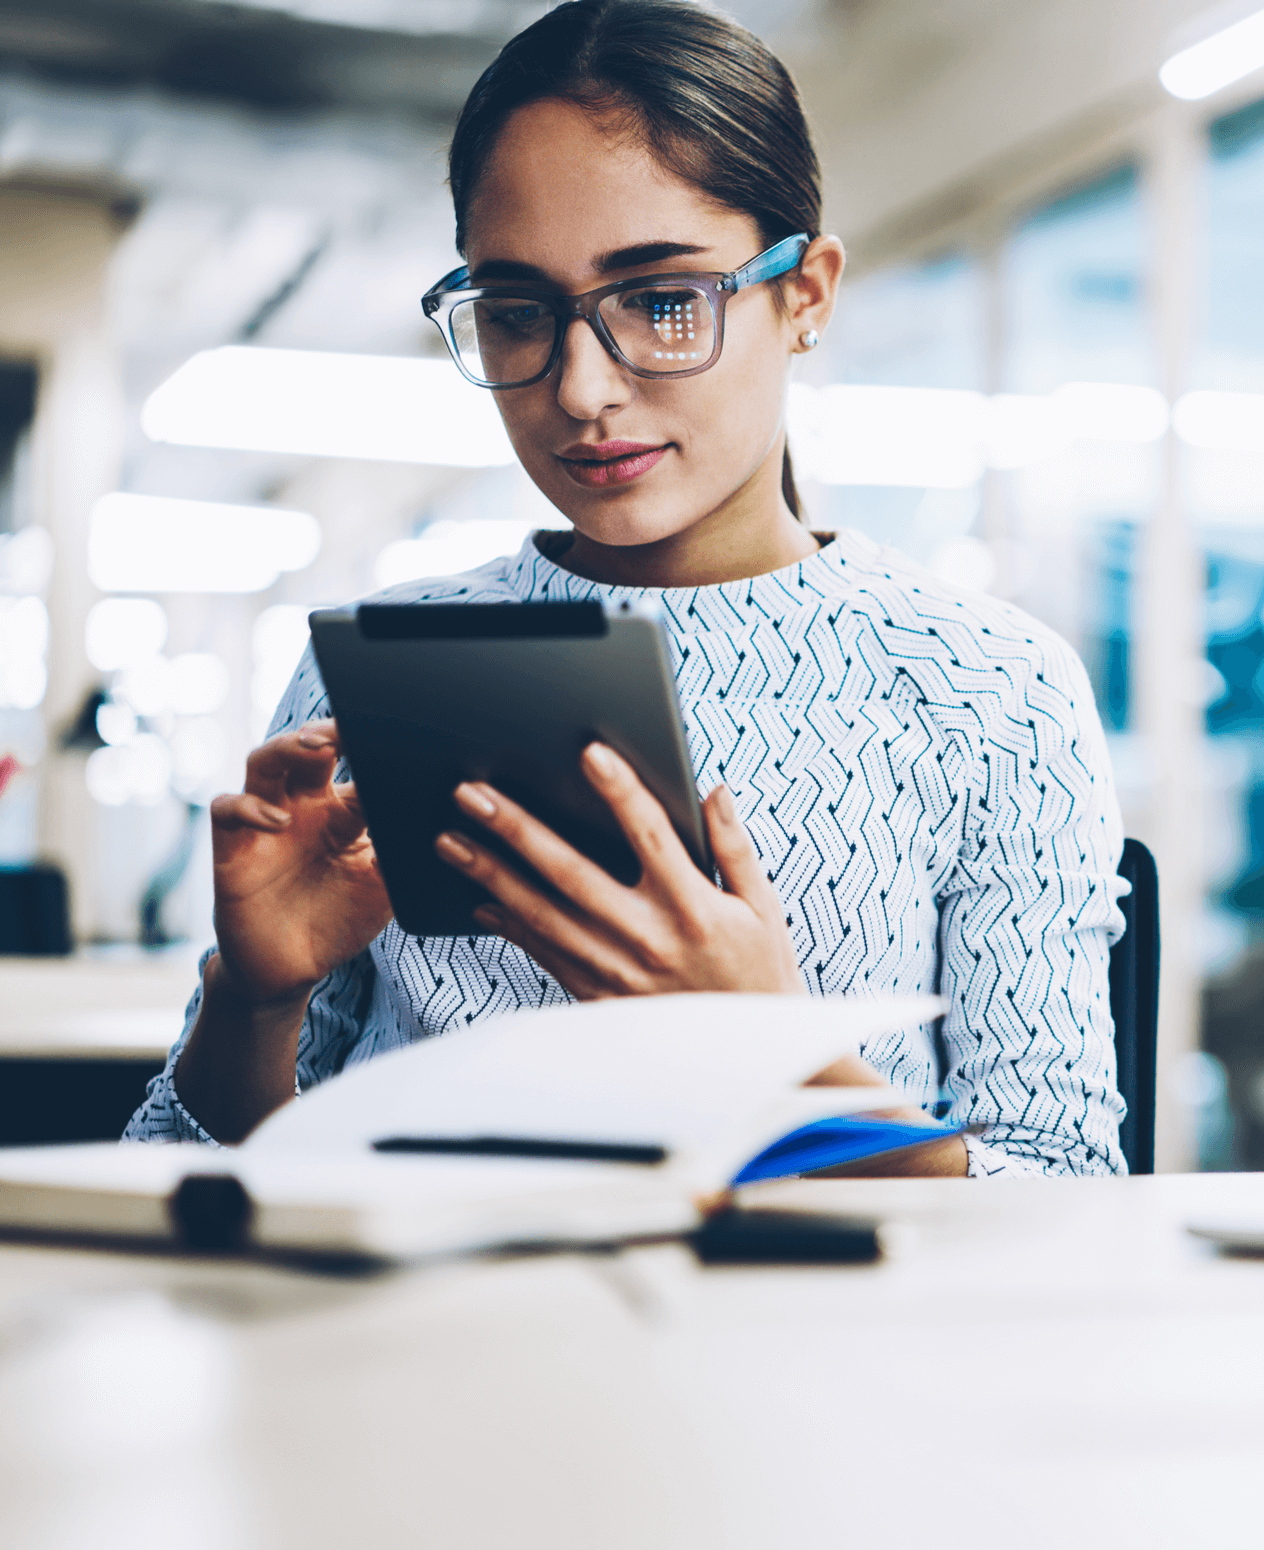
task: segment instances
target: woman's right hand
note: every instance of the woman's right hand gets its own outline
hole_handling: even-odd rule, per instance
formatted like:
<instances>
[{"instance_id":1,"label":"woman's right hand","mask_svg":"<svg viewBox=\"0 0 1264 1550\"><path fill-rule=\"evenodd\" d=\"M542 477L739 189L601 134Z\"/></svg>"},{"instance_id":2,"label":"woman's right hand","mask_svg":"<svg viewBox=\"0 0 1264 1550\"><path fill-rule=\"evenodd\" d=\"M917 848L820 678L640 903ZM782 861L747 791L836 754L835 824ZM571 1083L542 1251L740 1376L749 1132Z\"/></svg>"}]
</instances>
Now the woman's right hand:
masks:
<instances>
[{"instance_id":1,"label":"woman's right hand","mask_svg":"<svg viewBox=\"0 0 1264 1550\"><path fill-rule=\"evenodd\" d=\"M216 931L223 972L239 998L260 1005L303 997L328 973L363 950L385 927L393 914L353 785L332 781L340 749L334 723L326 719L273 738L249 755L244 793L217 797L211 805Z\"/></svg>"}]
</instances>

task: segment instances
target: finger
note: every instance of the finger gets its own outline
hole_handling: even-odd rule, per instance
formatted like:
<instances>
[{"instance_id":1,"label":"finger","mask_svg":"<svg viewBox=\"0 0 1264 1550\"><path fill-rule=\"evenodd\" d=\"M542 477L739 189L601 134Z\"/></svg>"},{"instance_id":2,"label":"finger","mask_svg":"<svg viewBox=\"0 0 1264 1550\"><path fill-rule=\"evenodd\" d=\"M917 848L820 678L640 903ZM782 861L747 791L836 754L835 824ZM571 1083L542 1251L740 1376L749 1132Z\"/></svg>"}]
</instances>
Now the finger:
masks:
<instances>
[{"instance_id":1,"label":"finger","mask_svg":"<svg viewBox=\"0 0 1264 1550\"><path fill-rule=\"evenodd\" d=\"M340 749L332 722L311 724L297 732L281 734L267 741L251 753L247 761L245 789L275 803L282 801L291 790L316 790L329 783Z\"/></svg>"},{"instance_id":2,"label":"finger","mask_svg":"<svg viewBox=\"0 0 1264 1550\"><path fill-rule=\"evenodd\" d=\"M611 809L645 872L675 888L692 886L705 879L686 851L661 804L647 789L629 763L605 744L595 741L585 748L581 761L586 776Z\"/></svg>"},{"instance_id":3,"label":"finger","mask_svg":"<svg viewBox=\"0 0 1264 1550\"><path fill-rule=\"evenodd\" d=\"M780 900L769 878L753 841L741 821L733 797L726 785L720 785L710 793L704 803L704 812L714 859L726 891L740 897L763 918L782 919L784 914Z\"/></svg>"},{"instance_id":4,"label":"finger","mask_svg":"<svg viewBox=\"0 0 1264 1550\"><path fill-rule=\"evenodd\" d=\"M444 832L435 841L439 856L485 888L504 908L498 912L506 919L516 917L539 942L554 950L565 954L603 981L617 987L621 994L646 994L651 987L647 975L635 959L539 891L510 866L463 835Z\"/></svg>"},{"instance_id":5,"label":"finger","mask_svg":"<svg viewBox=\"0 0 1264 1550\"><path fill-rule=\"evenodd\" d=\"M213 799L210 810L213 825L223 831L251 829L267 832L280 832L290 825L293 816L285 809L276 806L254 794L249 793L240 795L221 795Z\"/></svg>"},{"instance_id":6,"label":"finger","mask_svg":"<svg viewBox=\"0 0 1264 1550\"><path fill-rule=\"evenodd\" d=\"M594 975L574 959L557 949L533 932L517 917L496 906L484 905L474 911L474 918L507 941L517 946L569 993L582 1001L608 998L614 993L602 985Z\"/></svg>"},{"instance_id":7,"label":"finger","mask_svg":"<svg viewBox=\"0 0 1264 1550\"><path fill-rule=\"evenodd\" d=\"M331 803L328 813L328 831L332 840L339 845L348 845L365 833L367 825L354 783L349 781L333 784L330 791Z\"/></svg>"},{"instance_id":8,"label":"finger","mask_svg":"<svg viewBox=\"0 0 1264 1550\"><path fill-rule=\"evenodd\" d=\"M463 783L453 794L461 810L507 843L543 877L584 912L614 925L626 918L632 893L536 818L501 793L484 783Z\"/></svg>"}]
</instances>

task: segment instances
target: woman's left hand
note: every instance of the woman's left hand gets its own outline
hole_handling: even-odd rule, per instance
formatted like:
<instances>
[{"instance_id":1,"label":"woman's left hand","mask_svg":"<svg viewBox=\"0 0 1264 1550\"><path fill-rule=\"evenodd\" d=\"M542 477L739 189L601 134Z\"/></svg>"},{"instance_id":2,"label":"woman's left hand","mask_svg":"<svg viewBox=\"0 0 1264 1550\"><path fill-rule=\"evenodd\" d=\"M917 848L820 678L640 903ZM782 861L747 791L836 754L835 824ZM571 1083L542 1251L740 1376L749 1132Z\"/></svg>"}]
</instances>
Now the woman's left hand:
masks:
<instances>
[{"instance_id":1,"label":"woman's left hand","mask_svg":"<svg viewBox=\"0 0 1264 1550\"><path fill-rule=\"evenodd\" d=\"M585 775L613 811L643 870L636 886L624 886L501 793L483 783L463 783L454 794L461 811L510 846L560 893L562 902L551 899L494 854L462 834L440 834L435 846L440 857L488 890L496 900L475 910L477 921L524 949L571 994L581 1000L690 991L803 993L805 989L781 903L725 786L716 787L704 802L705 820L723 892L696 867L660 805L625 760L604 744L593 743L581 755Z\"/></svg>"}]
</instances>

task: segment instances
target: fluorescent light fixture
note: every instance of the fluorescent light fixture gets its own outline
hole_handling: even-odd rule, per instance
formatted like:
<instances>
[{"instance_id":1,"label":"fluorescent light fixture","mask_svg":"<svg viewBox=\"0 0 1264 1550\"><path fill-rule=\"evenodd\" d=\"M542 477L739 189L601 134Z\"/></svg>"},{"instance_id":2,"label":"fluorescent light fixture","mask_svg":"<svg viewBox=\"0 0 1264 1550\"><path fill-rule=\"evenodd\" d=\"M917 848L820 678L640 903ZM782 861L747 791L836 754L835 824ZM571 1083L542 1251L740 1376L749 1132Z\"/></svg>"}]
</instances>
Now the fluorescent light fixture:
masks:
<instances>
[{"instance_id":1,"label":"fluorescent light fixture","mask_svg":"<svg viewBox=\"0 0 1264 1550\"><path fill-rule=\"evenodd\" d=\"M805 474L825 484L962 488L975 482L983 472L983 395L974 392L879 386L835 385L816 390L794 383L788 407L789 431Z\"/></svg>"},{"instance_id":2,"label":"fluorescent light fixture","mask_svg":"<svg viewBox=\"0 0 1264 1550\"><path fill-rule=\"evenodd\" d=\"M805 475L827 484L901 486L958 490L974 484L986 468L1015 469L1037 463L1064 451L1075 439L1142 444L1162 438L1170 416L1164 395L1151 388L1124 384L1068 383L1050 395L984 395L964 391L839 384L821 389L792 385L788 411L789 434Z\"/></svg>"},{"instance_id":3,"label":"fluorescent light fixture","mask_svg":"<svg viewBox=\"0 0 1264 1550\"><path fill-rule=\"evenodd\" d=\"M379 555L375 568L377 586L384 588L413 580L457 574L476 568L496 558L515 554L531 532L537 530L538 525L524 522L476 521L440 521L430 524L419 538L391 543Z\"/></svg>"},{"instance_id":4,"label":"fluorescent light fixture","mask_svg":"<svg viewBox=\"0 0 1264 1550\"><path fill-rule=\"evenodd\" d=\"M1168 59L1159 71L1160 82L1170 94L1180 99L1190 101L1203 99L1264 66L1264 11L1260 11L1179 52Z\"/></svg>"},{"instance_id":5,"label":"fluorescent light fixture","mask_svg":"<svg viewBox=\"0 0 1264 1550\"><path fill-rule=\"evenodd\" d=\"M142 429L154 441L221 448L461 467L499 466L515 461L491 392L472 386L446 361L228 346L195 354L149 397L142 412Z\"/></svg>"},{"instance_id":6,"label":"fluorescent light fixture","mask_svg":"<svg viewBox=\"0 0 1264 1550\"><path fill-rule=\"evenodd\" d=\"M1156 389L1137 385L1072 381L1051 394L1051 400L1072 438L1122 443L1143 444L1161 440L1169 427L1170 413L1166 397Z\"/></svg>"},{"instance_id":7,"label":"fluorescent light fixture","mask_svg":"<svg viewBox=\"0 0 1264 1550\"><path fill-rule=\"evenodd\" d=\"M369 31L392 32L425 36L436 34L501 34L507 36L534 19L540 8L522 0L507 11L503 0L408 0L213 0L213 3L281 13L307 21Z\"/></svg>"},{"instance_id":8,"label":"fluorescent light fixture","mask_svg":"<svg viewBox=\"0 0 1264 1550\"><path fill-rule=\"evenodd\" d=\"M88 567L94 585L106 592L197 593L253 593L272 586L281 572L304 569L320 552L320 526L309 513L270 507L250 507L118 493L99 499L89 516Z\"/></svg>"},{"instance_id":9,"label":"fluorescent light fixture","mask_svg":"<svg viewBox=\"0 0 1264 1550\"><path fill-rule=\"evenodd\" d=\"M1004 470L1020 468L1056 455L1070 446L1071 434L1066 418L1052 398L1032 395L1002 394L986 400L982 429L988 467Z\"/></svg>"},{"instance_id":10,"label":"fluorescent light fixture","mask_svg":"<svg viewBox=\"0 0 1264 1550\"><path fill-rule=\"evenodd\" d=\"M1174 407L1172 415L1174 429L1181 440L1194 447L1255 452L1264 451L1264 394L1208 391L1192 391L1182 395Z\"/></svg>"}]
</instances>

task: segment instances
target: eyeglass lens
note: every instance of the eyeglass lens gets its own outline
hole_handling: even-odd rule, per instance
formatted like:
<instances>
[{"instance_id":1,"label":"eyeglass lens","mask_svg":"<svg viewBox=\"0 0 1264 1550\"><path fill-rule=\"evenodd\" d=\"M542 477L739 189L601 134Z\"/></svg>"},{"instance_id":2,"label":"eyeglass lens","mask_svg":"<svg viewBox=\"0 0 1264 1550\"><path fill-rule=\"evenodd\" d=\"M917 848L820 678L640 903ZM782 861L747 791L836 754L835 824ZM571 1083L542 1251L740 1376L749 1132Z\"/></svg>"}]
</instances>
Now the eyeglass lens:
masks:
<instances>
[{"instance_id":1,"label":"eyeglass lens","mask_svg":"<svg viewBox=\"0 0 1264 1550\"><path fill-rule=\"evenodd\" d=\"M649 286L611 293L599 303L600 317L625 358L639 371L666 374L690 369L709 360L715 347L715 319L712 301L705 292L688 286ZM499 296L458 303L451 315L451 335L466 371L488 385L508 385L532 379L545 369L553 349L558 321L550 308L534 298Z\"/></svg>"}]
</instances>

